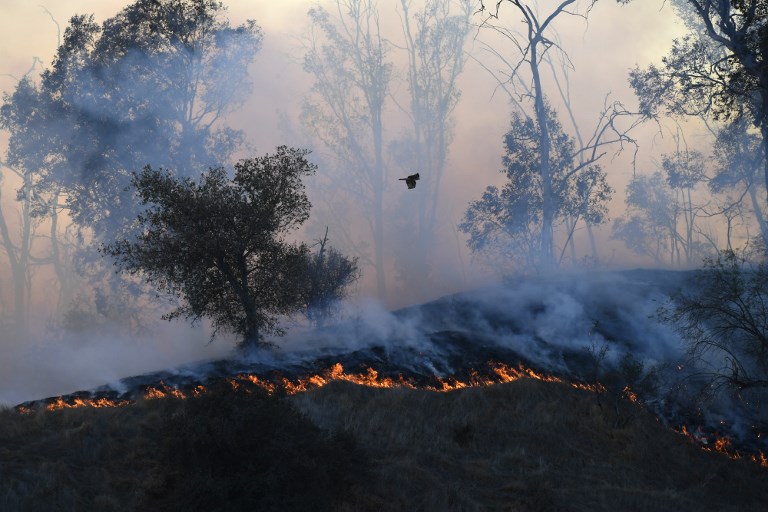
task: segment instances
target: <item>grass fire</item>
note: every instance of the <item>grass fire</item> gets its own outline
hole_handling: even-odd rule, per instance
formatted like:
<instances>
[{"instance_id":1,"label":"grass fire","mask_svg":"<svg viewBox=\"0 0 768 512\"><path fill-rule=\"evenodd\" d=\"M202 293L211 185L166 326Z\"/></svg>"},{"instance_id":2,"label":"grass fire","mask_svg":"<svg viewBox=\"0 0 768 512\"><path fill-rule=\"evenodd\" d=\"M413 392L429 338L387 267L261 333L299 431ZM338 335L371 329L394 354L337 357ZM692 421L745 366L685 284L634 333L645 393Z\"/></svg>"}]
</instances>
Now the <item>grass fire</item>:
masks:
<instances>
[{"instance_id":1,"label":"grass fire","mask_svg":"<svg viewBox=\"0 0 768 512\"><path fill-rule=\"evenodd\" d=\"M569 381L524 367L493 362L462 377L381 376L373 367L358 373L346 373L340 363L301 378L241 374L182 389L158 382L134 398L63 397L0 412L0 448L3 480L0 506L5 510L404 510L416 508L424 510L757 510L768 497L765 455L760 454L756 462L732 459L740 456L727 447L727 440L715 440L707 450L725 452L729 457L702 450L703 434L674 433L627 395L618 408L606 399L604 386Z\"/></svg>"}]
</instances>

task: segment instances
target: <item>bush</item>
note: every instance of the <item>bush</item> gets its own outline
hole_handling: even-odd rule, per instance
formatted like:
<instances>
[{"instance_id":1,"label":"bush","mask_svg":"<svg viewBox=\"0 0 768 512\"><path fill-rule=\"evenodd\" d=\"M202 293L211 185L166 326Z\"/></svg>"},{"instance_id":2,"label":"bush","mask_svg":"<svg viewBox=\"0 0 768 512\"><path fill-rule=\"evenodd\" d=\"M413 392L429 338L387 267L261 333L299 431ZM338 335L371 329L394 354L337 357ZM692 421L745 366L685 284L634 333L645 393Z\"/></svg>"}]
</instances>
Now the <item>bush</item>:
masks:
<instances>
[{"instance_id":1,"label":"bush","mask_svg":"<svg viewBox=\"0 0 768 512\"><path fill-rule=\"evenodd\" d=\"M715 259L707 259L702 269L696 273L690 291L683 291L674 296L670 306L660 309L661 317L673 325L686 342L688 351L697 367L701 368L710 381L713 389L725 387L737 390L768 388L768 267L764 261L755 263L732 251L724 251Z\"/></svg>"}]
</instances>

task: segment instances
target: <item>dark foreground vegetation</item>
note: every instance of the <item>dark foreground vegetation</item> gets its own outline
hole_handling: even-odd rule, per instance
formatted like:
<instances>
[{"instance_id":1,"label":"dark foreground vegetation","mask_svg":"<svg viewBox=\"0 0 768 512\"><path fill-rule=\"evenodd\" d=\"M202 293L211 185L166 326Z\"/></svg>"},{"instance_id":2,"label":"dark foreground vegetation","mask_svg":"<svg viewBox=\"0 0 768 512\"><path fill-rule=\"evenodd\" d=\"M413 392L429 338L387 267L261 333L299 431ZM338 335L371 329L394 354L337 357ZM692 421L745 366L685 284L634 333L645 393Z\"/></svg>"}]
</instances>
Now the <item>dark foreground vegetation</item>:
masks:
<instances>
[{"instance_id":1,"label":"dark foreground vegetation","mask_svg":"<svg viewBox=\"0 0 768 512\"><path fill-rule=\"evenodd\" d=\"M750 461L733 461L718 453L704 452L639 409L617 424L614 407L601 407L594 394L560 384L524 380L507 384L442 393L404 389L376 389L340 382L292 397L270 397L255 389L233 392L231 387L213 387L200 398L149 400L121 408L42 411L24 415L11 411L0 412L0 509L6 511L95 510L282 510L339 510L344 511L421 510L598 511L759 510L768 498L768 470Z\"/></svg>"}]
</instances>

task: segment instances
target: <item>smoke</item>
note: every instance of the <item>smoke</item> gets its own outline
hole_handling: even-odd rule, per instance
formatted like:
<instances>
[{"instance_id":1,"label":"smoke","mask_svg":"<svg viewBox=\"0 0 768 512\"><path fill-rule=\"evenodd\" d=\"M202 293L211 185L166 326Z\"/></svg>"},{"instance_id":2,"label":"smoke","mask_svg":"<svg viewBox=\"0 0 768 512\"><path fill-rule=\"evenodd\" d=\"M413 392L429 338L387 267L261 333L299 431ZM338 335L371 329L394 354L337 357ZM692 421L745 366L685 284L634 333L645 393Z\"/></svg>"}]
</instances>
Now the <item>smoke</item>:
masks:
<instances>
[{"instance_id":1,"label":"smoke","mask_svg":"<svg viewBox=\"0 0 768 512\"><path fill-rule=\"evenodd\" d=\"M91 389L117 381L127 376L147 373L201 360L225 358L231 355L234 345L233 340L225 337L210 343L206 330L199 327L194 328L177 323L156 322L144 335L130 335L118 326L103 326L74 334L58 331L30 339L20 340L4 337L0 339L0 406L11 406L24 401L70 393L78 390Z\"/></svg>"},{"instance_id":2,"label":"smoke","mask_svg":"<svg viewBox=\"0 0 768 512\"><path fill-rule=\"evenodd\" d=\"M345 305L336 325L320 330L292 330L277 351L298 360L310 360L329 352L341 353L382 348L392 354L402 351L430 354L434 364L456 370L446 365L452 347L444 343L447 333L459 335L465 340L464 350L468 353L492 345L514 352L524 361L540 368L581 378L589 378L583 363L591 350L606 344L607 364L615 365L625 353L631 353L648 367L677 360L683 356L680 339L670 327L657 319L656 310L682 281L684 274L661 271L632 271L624 272L565 273L548 279L534 278L511 279L504 283L447 296L422 305L389 312L376 300Z\"/></svg>"}]
</instances>

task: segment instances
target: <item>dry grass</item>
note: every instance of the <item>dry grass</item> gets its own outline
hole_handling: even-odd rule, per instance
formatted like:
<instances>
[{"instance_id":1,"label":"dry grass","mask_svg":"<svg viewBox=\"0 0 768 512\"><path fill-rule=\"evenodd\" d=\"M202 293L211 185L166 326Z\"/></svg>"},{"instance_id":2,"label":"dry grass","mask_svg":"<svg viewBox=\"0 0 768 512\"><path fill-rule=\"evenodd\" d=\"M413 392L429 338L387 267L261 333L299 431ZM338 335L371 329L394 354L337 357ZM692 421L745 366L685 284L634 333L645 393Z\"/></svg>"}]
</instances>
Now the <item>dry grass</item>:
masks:
<instances>
[{"instance_id":1,"label":"dry grass","mask_svg":"<svg viewBox=\"0 0 768 512\"><path fill-rule=\"evenodd\" d=\"M485 388L471 388L444 394L405 389L385 390L366 388L340 383L294 397L294 404L316 424L327 429L344 429L369 450L374 475L368 486L349 498L346 510L503 511L603 511L760 510L768 500L768 471L751 462L730 460L720 454L704 452L642 411L634 411L625 427L616 429L615 411L601 408L593 394L558 384L524 380Z\"/></svg>"},{"instance_id":2,"label":"dry grass","mask_svg":"<svg viewBox=\"0 0 768 512\"><path fill-rule=\"evenodd\" d=\"M242 510L439 511L733 511L760 510L768 500L768 470L747 461L732 461L719 454L704 452L642 411L623 411L625 422L617 422L614 408L601 408L593 394L558 384L524 380L507 384L442 393L404 389L374 389L341 382L288 398L271 398L252 390L251 394L235 393L227 386L212 389L203 398L152 400L121 408L65 410L22 415L9 411L0 412L0 511Z\"/></svg>"},{"instance_id":3,"label":"dry grass","mask_svg":"<svg viewBox=\"0 0 768 512\"><path fill-rule=\"evenodd\" d=\"M8 511L95 510L109 511L129 509L138 505L159 469L156 457L158 446L157 429L163 415L176 403L144 402L128 408L63 410L53 412L41 411L28 415L21 415L11 411L0 412L0 510Z\"/></svg>"},{"instance_id":4,"label":"dry grass","mask_svg":"<svg viewBox=\"0 0 768 512\"><path fill-rule=\"evenodd\" d=\"M351 476L364 473L359 466L363 460L348 437L328 435L295 411L284 399L267 396L257 388L235 394L228 385L214 386L202 398L149 400L120 408L41 411L26 416L10 411L0 412L0 512L55 511L251 511L335 511Z\"/></svg>"}]
</instances>

